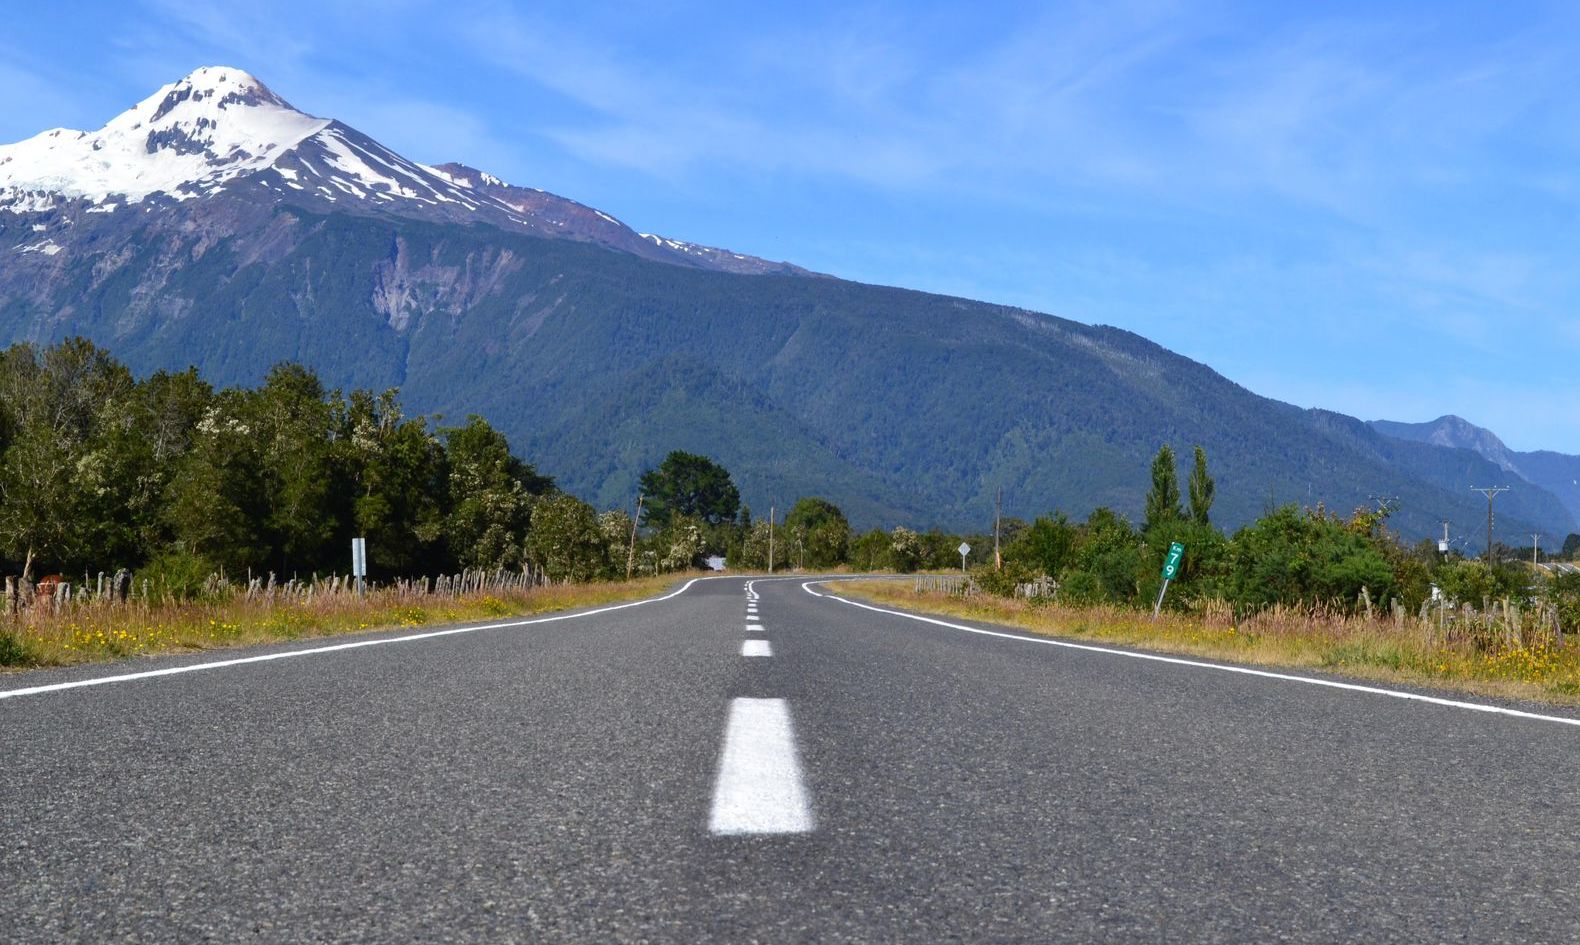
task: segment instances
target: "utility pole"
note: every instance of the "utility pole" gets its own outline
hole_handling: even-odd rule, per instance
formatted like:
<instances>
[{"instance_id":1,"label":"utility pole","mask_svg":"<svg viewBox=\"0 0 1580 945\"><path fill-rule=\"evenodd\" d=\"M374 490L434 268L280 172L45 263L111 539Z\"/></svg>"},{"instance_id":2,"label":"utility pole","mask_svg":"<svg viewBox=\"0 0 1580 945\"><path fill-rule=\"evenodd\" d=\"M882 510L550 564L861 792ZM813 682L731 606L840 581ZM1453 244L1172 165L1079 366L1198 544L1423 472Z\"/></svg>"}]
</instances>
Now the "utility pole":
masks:
<instances>
[{"instance_id":1,"label":"utility pole","mask_svg":"<svg viewBox=\"0 0 1580 945\"><path fill-rule=\"evenodd\" d=\"M772 504L770 510L770 523L768 569L769 574L772 574L774 570L774 565L775 535L774 530L775 508Z\"/></svg>"},{"instance_id":2,"label":"utility pole","mask_svg":"<svg viewBox=\"0 0 1580 945\"><path fill-rule=\"evenodd\" d=\"M1449 530L1450 526L1449 520L1442 523L1444 528L1443 537L1439 543L1438 549L1440 553L1446 556L1449 550L1450 540Z\"/></svg>"},{"instance_id":3,"label":"utility pole","mask_svg":"<svg viewBox=\"0 0 1580 945\"><path fill-rule=\"evenodd\" d=\"M1488 502L1486 562L1490 566L1493 562L1493 525L1494 521L1493 504L1495 497L1511 489L1507 485L1497 487L1472 487L1472 491L1476 491L1486 495Z\"/></svg>"},{"instance_id":4,"label":"utility pole","mask_svg":"<svg viewBox=\"0 0 1580 945\"><path fill-rule=\"evenodd\" d=\"M1533 567L1538 565L1539 541L1541 536L1540 533L1532 533L1533 543L1533 557L1532 559Z\"/></svg>"},{"instance_id":5,"label":"utility pole","mask_svg":"<svg viewBox=\"0 0 1580 945\"><path fill-rule=\"evenodd\" d=\"M1002 487L999 487L996 493L995 504L995 524L994 533L995 547L994 551L995 565L995 570L1001 571L1003 562L1000 547L1001 514L1002 492Z\"/></svg>"},{"instance_id":6,"label":"utility pole","mask_svg":"<svg viewBox=\"0 0 1580 945\"><path fill-rule=\"evenodd\" d=\"M626 573L626 581L631 580L634 564L634 555L638 526L644 497L640 492L636 509L636 515L633 520Z\"/></svg>"}]
</instances>

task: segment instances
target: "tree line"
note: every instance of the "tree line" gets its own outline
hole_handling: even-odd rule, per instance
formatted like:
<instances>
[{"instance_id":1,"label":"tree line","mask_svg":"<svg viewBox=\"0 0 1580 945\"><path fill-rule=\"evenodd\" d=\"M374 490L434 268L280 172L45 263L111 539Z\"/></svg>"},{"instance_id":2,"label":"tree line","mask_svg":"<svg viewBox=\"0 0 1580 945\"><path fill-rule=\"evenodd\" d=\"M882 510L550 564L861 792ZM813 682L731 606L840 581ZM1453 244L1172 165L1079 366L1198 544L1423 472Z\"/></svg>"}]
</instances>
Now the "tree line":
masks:
<instances>
[{"instance_id":1,"label":"tree line","mask_svg":"<svg viewBox=\"0 0 1580 945\"><path fill-rule=\"evenodd\" d=\"M381 578L469 569L517 569L530 564L554 580L584 580L690 568L703 551L703 522L675 509L638 535L633 549L631 514L620 510L601 512L556 488L553 479L513 453L506 437L478 415L448 427L437 418L405 415L395 390L328 390L314 372L295 363L276 366L257 387L214 388L193 369L136 377L110 354L86 340L74 339L44 348L20 343L0 353L0 568L27 581L46 573L79 574L127 569L158 579L173 593L192 589L214 572L299 575L347 570L351 537L367 538L370 576Z\"/></svg>"},{"instance_id":2,"label":"tree line","mask_svg":"<svg viewBox=\"0 0 1580 945\"><path fill-rule=\"evenodd\" d=\"M1076 522L1060 511L968 535L897 527L856 532L835 502L803 496L777 522L754 518L727 470L710 458L675 450L641 477L640 522L621 509L601 511L557 489L553 479L513 453L507 438L478 415L457 426L403 413L396 391L328 390L313 372L295 363L276 366L258 386L215 389L192 369L137 377L90 341L75 339L44 348L21 344L0 353L0 567L26 578L132 569L179 594L216 572L297 575L345 571L351 537L367 537L370 573L376 579L453 571L534 568L556 581L581 581L688 569L717 554L738 570L784 567L905 572L959 568L961 541L972 546L966 563L982 588L1006 593L1029 581L1052 580L1064 601L1149 606L1160 588L1160 566L1171 542L1187 548L1169 603L1180 608L1218 599L1245 613L1275 605L1315 604L1350 609L1393 600L1414 612L1435 592L1469 604L1531 593L1532 575L1522 566L1439 555L1431 541L1408 546L1387 528L1388 508L1336 515L1322 508L1277 507L1230 535L1210 521L1216 490L1204 449L1195 447L1183 490L1176 455L1165 445L1153 460L1143 522L1135 523L1105 507ZM1563 589L1580 577L1554 578Z\"/></svg>"}]
</instances>

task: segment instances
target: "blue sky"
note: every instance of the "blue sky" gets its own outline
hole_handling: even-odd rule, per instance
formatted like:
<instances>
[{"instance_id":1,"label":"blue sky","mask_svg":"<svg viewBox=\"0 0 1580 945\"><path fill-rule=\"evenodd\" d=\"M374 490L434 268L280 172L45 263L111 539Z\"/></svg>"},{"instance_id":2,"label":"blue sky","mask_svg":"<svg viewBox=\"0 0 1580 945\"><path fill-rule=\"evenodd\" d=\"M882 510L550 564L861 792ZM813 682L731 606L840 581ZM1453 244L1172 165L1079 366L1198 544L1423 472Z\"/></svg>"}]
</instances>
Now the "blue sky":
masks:
<instances>
[{"instance_id":1,"label":"blue sky","mask_svg":"<svg viewBox=\"0 0 1580 945\"><path fill-rule=\"evenodd\" d=\"M1572 381L1580 349L1580 6L1535 3L1303 4L1112 2L1045 4L801 3L783 6L664 3L332 2L127 2L16 5L0 38L0 139L13 142L50 127L92 128L200 64L248 69L303 111L341 119L418 161L459 161L605 209L638 229L789 261L840 276L991 300L1139 332L1267 396L1371 418L1425 420L1450 411L1496 430L1512 447L1580 453L1580 386Z\"/></svg>"}]
</instances>

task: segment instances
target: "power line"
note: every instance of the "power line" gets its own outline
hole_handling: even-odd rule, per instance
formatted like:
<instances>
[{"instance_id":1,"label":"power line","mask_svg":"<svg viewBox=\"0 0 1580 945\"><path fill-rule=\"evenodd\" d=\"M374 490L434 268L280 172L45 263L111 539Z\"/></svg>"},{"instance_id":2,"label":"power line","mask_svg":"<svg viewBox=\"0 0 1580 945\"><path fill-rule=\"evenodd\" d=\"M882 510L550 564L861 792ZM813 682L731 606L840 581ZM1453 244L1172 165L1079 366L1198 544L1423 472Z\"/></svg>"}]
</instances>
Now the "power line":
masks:
<instances>
[{"instance_id":1,"label":"power line","mask_svg":"<svg viewBox=\"0 0 1580 945\"><path fill-rule=\"evenodd\" d=\"M1489 565L1493 563L1493 528L1494 520L1493 503L1496 497L1505 492L1510 491L1511 487L1505 486L1496 487L1471 487L1472 491L1476 491L1486 495L1488 503L1486 561Z\"/></svg>"}]
</instances>

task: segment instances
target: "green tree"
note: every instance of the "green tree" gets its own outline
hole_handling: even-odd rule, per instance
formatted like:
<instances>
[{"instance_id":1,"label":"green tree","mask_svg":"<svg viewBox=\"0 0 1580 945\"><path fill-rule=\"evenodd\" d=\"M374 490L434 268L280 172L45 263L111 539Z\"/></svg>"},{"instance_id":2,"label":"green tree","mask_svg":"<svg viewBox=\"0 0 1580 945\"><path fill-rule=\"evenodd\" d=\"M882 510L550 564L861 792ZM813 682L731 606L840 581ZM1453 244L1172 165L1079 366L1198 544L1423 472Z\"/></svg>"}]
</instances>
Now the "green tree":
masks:
<instances>
[{"instance_id":1,"label":"green tree","mask_svg":"<svg viewBox=\"0 0 1580 945\"><path fill-rule=\"evenodd\" d=\"M626 576L626 566L632 550L631 542L633 527L632 516L621 508L602 512L598 518L598 528L606 550L606 557L609 563L606 576L613 578L622 578ZM632 561L633 569L636 564Z\"/></svg>"},{"instance_id":2,"label":"green tree","mask_svg":"<svg viewBox=\"0 0 1580 945\"><path fill-rule=\"evenodd\" d=\"M644 472L640 479L641 489L646 498L643 513L643 524L662 530L679 517L695 518L712 527L735 520L740 503L739 493L727 470L709 458L677 450L670 453L658 467Z\"/></svg>"},{"instance_id":3,"label":"green tree","mask_svg":"<svg viewBox=\"0 0 1580 945\"><path fill-rule=\"evenodd\" d=\"M881 529L873 528L854 539L850 547L848 561L854 569L865 571L876 571L891 568L891 536Z\"/></svg>"},{"instance_id":4,"label":"green tree","mask_svg":"<svg viewBox=\"0 0 1580 945\"><path fill-rule=\"evenodd\" d=\"M842 511L832 503L819 497L806 497L797 501L785 518L786 531L796 540L801 541L806 565L813 568L829 568L844 563L848 554L851 537L849 523Z\"/></svg>"},{"instance_id":5,"label":"green tree","mask_svg":"<svg viewBox=\"0 0 1580 945\"><path fill-rule=\"evenodd\" d=\"M1149 530L1181 518L1180 497L1175 455L1171 447L1166 444L1158 450L1151 467L1152 485L1146 497L1145 508L1145 528Z\"/></svg>"},{"instance_id":6,"label":"green tree","mask_svg":"<svg viewBox=\"0 0 1580 945\"><path fill-rule=\"evenodd\" d=\"M609 547L595 508L569 494L559 493L539 499L533 510L531 524L526 541L526 558L552 580L586 582L607 574L610 568Z\"/></svg>"},{"instance_id":7,"label":"green tree","mask_svg":"<svg viewBox=\"0 0 1580 945\"><path fill-rule=\"evenodd\" d=\"M925 550L922 539L916 532L902 526L897 526L890 534L889 552L892 568L901 573L909 573L915 571L924 559Z\"/></svg>"},{"instance_id":8,"label":"green tree","mask_svg":"<svg viewBox=\"0 0 1580 945\"><path fill-rule=\"evenodd\" d=\"M407 573L436 558L445 532L444 502L448 472L444 447L423 419L405 419L394 389L379 394L358 390L337 407L337 435L334 442L338 478L347 483L349 535L342 535L338 546L344 547L346 538L358 536L367 538L370 570Z\"/></svg>"},{"instance_id":9,"label":"green tree","mask_svg":"<svg viewBox=\"0 0 1580 945\"><path fill-rule=\"evenodd\" d=\"M171 544L185 553L198 554L237 570L267 565L271 549L265 536L268 511L256 426L249 392L230 388L215 395L194 428L188 448L180 455L165 491L159 518Z\"/></svg>"},{"instance_id":10,"label":"green tree","mask_svg":"<svg viewBox=\"0 0 1580 945\"><path fill-rule=\"evenodd\" d=\"M1242 612L1259 610L1275 604L1327 604L1353 610L1363 587L1374 602L1381 603L1396 594L1396 575L1376 539L1359 527L1318 510L1306 512L1291 505L1279 508L1236 534L1231 540L1225 586L1230 601Z\"/></svg>"},{"instance_id":11,"label":"green tree","mask_svg":"<svg viewBox=\"0 0 1580 945\"><path fill-rule=\"evenodd\" d=\"M1188 489L1190 518L1198 525L1205 526L1210 524L1209 513L1215 497L1215 482L1208 472L1206 450L1198 444L1194 449L1194 465L1188 481Z\"/></svg>"},{"instance_id":12,"label":"green tree","mask_svg":"<svg viewBox=\"0 0 1580 945\"><path fill-rule=\"evenodd\" d=\"M1106 507L1100 507L1093 511L1081 528L1072 556L1074 565L1066 575L1082 586L1089 586L1092 590L1085 598L1116 603L1135 602L1139 598L1142 561L1142 540L1128 520ZM1079 572L1080 578L1069 572Z\"/></svg>"},{"instance_id":13,"label":"green tree","mask_svg":"<svg viewBox=\"0 0 1580 945\"><path fill-rule=\"evenodd\" d=\"M534 496L548 492L553 482L511 453L507 439L480 417L473 415L466 426L445 431L448 460L448 513L445 529L451 552L462 566L477 568L517 567L521 564Z\"/></svg>"},{"instance_id":14,"label":"green tree","mask_svg":"<svg viewBox=\"0 0 1580 945\"><path fill-rule=\"evenodd\" d=\"M102 508L117 509L113 495L127 484L117 480L104 452L103 433L108 417L125 408L135 384L127 370L87 340L76 338L40 351L29 345L16 345L0 357L0 409L10 442L0 466L0 549L23 562L23 579L31 579L35 559L56 567L80 565L101 540L123 541L125 529L101 531L91 527L84 508L95 500Z\"/></svg>"},{"instance_id":15,"label":"green tree","mask_svg":"<svg viewBox=\"0 0 1580 945\"><path fill-rule=\"evenodd\" d=\"M707 527L703 521L693 516L676 516L670 518L669 525L656 536L657 548L659 555L658 564L662 571L676 571L698 566L707 550L706 535Z\"/></svg>"},{"instance_id":16,"label":"green tree","mask_svg":"<svg viewBox=\"0 0 1580 945\"><path fill-rule=\"evenodd\" d=\"M339 562L341 557L332 553L330 543L338 531L332 503L336 485L331 444L333 413L322 384L314 372L298 364L282 364L271 370L262 386L250 395L249 421L258 445L257 457L266 510L265 525L270 542L272 559L280 568L307 571Z\"/></svg>"},{"instance_id":17,"label":"green tree","mask_svg":"<svg viewBox=\"0 0 1580 945\"><path fill-rule=\"evenodd\" d=\"M769 523L765 521L756 521L748 528L742 541L736 559L728 562L730 567L748 570L765 570L768 565L770 534ZM782 565L783 559L781 554L777 563Z\"/></svg>"},{"instance_id":18,"label":"green tree","mask_svg":"<svg viewBox=\"0 0 1580 945\"><path fill-rule=\"evenodd\" d=\"M1078 532L1063 513L1057 513L1050 517L1039 516L1005 548L1006 561L1057 579L1071 562Z\"/></svg>"}]
</instances>

